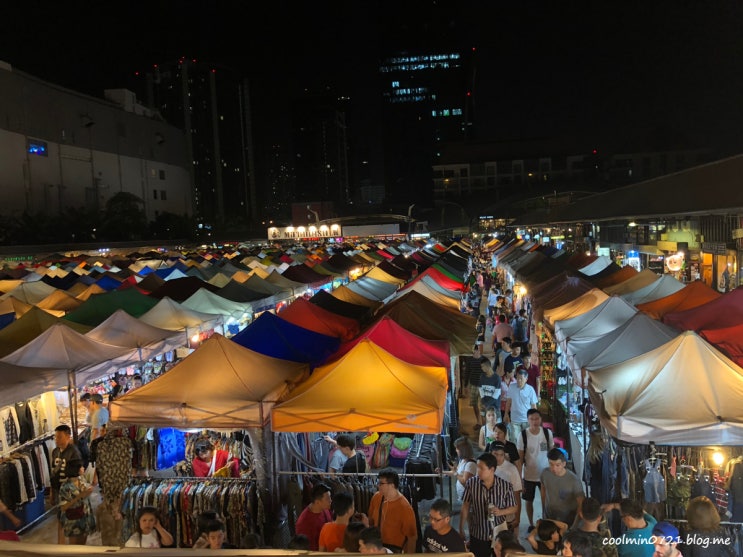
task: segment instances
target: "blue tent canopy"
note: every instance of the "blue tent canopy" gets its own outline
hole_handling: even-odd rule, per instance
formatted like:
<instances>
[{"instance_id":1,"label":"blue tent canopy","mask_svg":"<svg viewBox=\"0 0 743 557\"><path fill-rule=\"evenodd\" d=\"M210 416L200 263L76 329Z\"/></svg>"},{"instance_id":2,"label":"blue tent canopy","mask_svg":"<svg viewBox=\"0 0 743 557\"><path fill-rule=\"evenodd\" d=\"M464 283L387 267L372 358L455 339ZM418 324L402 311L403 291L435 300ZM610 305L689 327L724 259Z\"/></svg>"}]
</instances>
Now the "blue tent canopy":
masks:
<instances>
[{"instance_id":1,"label":"blue tent canopy","mask_svg":"<svg viewBox=\"0 0 743 557\"><path fill-rule=\"evenodd\" d=\"M340 342L338 338L325 335L309 330L284 320L269 312L264 312L252 323L231 339L242 346L259 353L277 358L296 362L309 363L313 368L325 362L327 358L339 348Z\"/></svg>"}]
</instances>

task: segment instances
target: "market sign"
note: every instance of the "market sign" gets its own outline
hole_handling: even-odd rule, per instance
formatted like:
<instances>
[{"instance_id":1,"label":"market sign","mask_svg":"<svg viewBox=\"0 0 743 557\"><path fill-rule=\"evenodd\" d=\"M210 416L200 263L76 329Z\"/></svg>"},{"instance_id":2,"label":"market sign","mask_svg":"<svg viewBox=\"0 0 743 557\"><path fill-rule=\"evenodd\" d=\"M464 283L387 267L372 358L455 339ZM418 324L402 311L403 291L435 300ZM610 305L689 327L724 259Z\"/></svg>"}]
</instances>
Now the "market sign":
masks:
<instances>
[{"instance_id":1,"label":"market sign","mask_svg":"<svg viewBox=\"0 0 743 557\"><path fill-rule=\"evenodd\" d=\"M342 230L340 225L336 224L324 225L313 225L305 226L271 227L267 229L267 238L270 240L296 240L337 237L342 235Z\"/></svg>"},{"instance_id":2,"label":"market sign","mask_svg":"<svg viewBox=\"0 0 743 557\"><path fill-rule=\"evenodd\" d=\"M701 242L701 251L712 254L719 255L727 255L728 248L725 243L717 242Z\"/></svg>"}]
</instances>

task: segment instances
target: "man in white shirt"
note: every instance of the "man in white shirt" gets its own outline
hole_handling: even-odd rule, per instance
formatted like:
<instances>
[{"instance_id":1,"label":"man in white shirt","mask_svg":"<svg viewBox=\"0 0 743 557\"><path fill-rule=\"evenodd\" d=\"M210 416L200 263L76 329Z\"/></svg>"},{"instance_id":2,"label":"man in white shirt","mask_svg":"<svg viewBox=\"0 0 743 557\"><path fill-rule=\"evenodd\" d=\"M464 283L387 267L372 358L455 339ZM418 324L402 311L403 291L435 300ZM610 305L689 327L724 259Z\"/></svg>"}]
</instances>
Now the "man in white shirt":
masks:
<instances>
[{"instance_id":1,"label":"man in white shirt","mask_svg":"<svg viewBox=\"0 0 743 557\"><path fill-rule=\"evenodd\" d=\"M521 432L529 427L527 416L527 412L531 409L536 409L538 400L535 390L531 386L527 384L528 372L524 367L518 367L516 373L516 382L511 384L508 389L507 393L506 414L503 419L506 424L510 423L509 427L511 440L515 443Z\"/></svg>"},{"instance_id":2,"label":"man in white shirt","mask_svg":"<svg viewBox=\"0 0 743 557\"><path fill-rule=\"evenodd\" d=\"M516 443L522 465L523 491L522 497L526 502L526 510L530 525L533 526L533 502L537 491L541 489L541 473L549 467L548 453L554 446L551 431L542 427L542 420L540 412L532 408L528 412L528 420L529 428L519 434Z\"/></svg>"},{"instance_id":3,"label":"man in white shirt","mask_svg":"<svg viewBox=\"0 0 743 557\"><path fill-rule=\"evenodd\" d=\"M521 501L522 483L521 474L514 464L506 459L505 448L505 444L501 442L495 441L489 445L490 452L495 456L497 463L495 475L511 483L514 493L514 499L516 500L517 510L514 515L506 516L506 520L511 531L518 532L521 513Z\"/></svg>"}]
</instances>

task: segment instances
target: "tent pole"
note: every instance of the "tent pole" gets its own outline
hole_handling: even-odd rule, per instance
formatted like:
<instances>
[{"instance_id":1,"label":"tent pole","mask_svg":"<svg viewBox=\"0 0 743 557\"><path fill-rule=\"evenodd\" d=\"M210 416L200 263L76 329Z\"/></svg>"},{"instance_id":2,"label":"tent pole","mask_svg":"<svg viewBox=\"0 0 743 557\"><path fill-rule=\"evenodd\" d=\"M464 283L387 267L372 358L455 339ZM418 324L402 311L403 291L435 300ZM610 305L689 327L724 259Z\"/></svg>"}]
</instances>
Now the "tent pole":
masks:
<instances>
[{"instance_id":1,"label":"tent pole","mask_svg":"<svg viewBox=\"0 0 743 557\"><path fill-rule=\"evenodd\" d=\"M77 425L78 421L77 416L77 403L76 405L77 395L76 378L74 370L68 370L68 394L70 406L71 427L74 444L77 444L78 440L78 436Z\"/></svg>"}]
</instances>

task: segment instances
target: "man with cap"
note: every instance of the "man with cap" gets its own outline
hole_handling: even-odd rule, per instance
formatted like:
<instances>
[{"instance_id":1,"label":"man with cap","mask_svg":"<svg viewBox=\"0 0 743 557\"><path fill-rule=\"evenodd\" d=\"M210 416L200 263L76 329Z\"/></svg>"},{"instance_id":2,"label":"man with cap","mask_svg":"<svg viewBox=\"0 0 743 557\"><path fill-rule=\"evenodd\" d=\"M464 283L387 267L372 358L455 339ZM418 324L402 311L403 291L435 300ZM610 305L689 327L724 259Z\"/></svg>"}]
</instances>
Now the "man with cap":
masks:
<instances>
[{"instance_id":1,"label":"man with cap","mask_svg":"<svg viewBox=\"0 0 743 557\"><path fill-rule=\"evenodd\" d=\"M652 530L654 549L653 557L683 557L677 546L680 541L680 537L679 530L674 526L667 522L658 522Z\"/></svg>"},{"instance_id":2,"label":"man with cap","mask_svg":"<svg viewBox=\"0 0 743 557\"><path fill-rule=\"evenodd\" d=\"M91 395L90 402L90 412L91 440L92 441L97 438L105 435L106 427L109 420L109 413L107 409L102 406L103 399L102 395L96 393Z\"/></svg>"}]
</instances>

